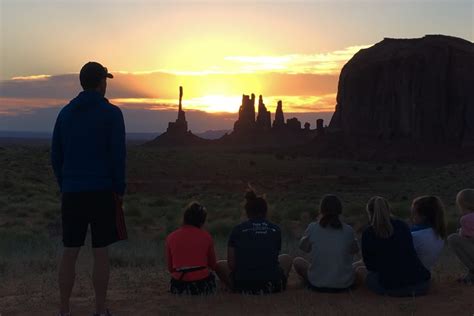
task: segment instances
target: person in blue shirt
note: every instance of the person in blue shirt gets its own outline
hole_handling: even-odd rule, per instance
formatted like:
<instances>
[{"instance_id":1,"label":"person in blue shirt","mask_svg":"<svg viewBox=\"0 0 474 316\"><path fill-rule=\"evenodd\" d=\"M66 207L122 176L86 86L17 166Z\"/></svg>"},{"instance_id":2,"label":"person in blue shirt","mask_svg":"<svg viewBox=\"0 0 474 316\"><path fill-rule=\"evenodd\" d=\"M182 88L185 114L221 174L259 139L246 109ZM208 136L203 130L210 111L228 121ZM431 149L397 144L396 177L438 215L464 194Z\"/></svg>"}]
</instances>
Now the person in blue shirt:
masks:
<instances>
[{"instance_id":1,"label":"person in blue shirt","mask_svg":"<svg viewBox=\"0 0 474 316\"><path fill-rule=\"evenodd\" d=\"M107 84L106 78L114 78L102 65L96 62L87 62L80 71L80 81L83 91L59 112L54 128L51 153L52 166L62 195L61 205L64 249L59 269L60 307L60 315L70 315L69 302L75 279L75 266L80 249L84 244L88 228L90 226L94 258L93 281L96 297L96 315L110 315L105 305L109 276L109 262L107 246L119 240L127 239L121 204L125 189L125 166L126 154L124 121L120 108L109 103L105 96Z\"/></svg>"},{"instance_id":2,"label":"person in blue shirt","mask_svg":"<svg viewBox=\"0 0 474 316\"><path fill-rule=\"evenodd\" d=\"M430 285L431 273L422 263L419 259L414 247L412 236L410 229L406 223L392 217L390 207L388 203L384 198L376 196L370 199L367 205L367 210L370 221L370 226L363 231L361 245L363 261L368 272L366 279L367 287L374 292L381 295L398 296L410 296L423 295L428 292Z\"/></svg>"},{"instance_id":3,"label":"person in blue shirt","mask_svg":"<svg viewBox=\"0 0 474 316\"><path fill-rule=\"evenodd\" d=\"M223 260L218 262L216 270L221 280L227 287L236 292L251 294L265 294L279 292L285 290L288 276L292 266L292 258L287 254L279 255L281 248L281 231L279 227L267 220L267 205L266 200L262 197L257 196L253 190L249 190L245 196L246 201L245 208L248 220L234 227L230 235L228 242L228 252L227 261Z\"/></svg>"}]
</instances>

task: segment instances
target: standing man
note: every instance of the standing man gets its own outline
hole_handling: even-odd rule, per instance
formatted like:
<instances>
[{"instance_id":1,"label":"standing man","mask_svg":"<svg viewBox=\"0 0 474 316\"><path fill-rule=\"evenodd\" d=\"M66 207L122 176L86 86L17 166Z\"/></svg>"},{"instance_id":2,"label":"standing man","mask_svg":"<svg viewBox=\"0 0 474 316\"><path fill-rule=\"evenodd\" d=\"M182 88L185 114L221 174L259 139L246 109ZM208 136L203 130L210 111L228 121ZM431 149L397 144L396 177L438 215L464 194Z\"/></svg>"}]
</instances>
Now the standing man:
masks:
<instances>
[{"instance_id":1,"label":"standing man","mask_svg":"<svg viewBox=\"0 0 474 316\"><path fill-rule=\"evenodd\" d=\"M84 243L89 225L91 229L91 236L94 259L93 279L96 301L96 311L94 315L110 315L105 305L109 276L109 260L107 247L116 241L126 239L126 230L123 219L122 200L125 189L125 164L126 156L124 120L120 109L110 103L105 97L107 78L113 78L106 68L96 62L87 62L80 71L80 81L83 91L60 111L54 129L52 144L52 166L62 194L62 221L64 250L59 269L60 307L60 315L70 315L69 302L75 279L75 267L80 248Z\"/></svg>"}]
</instances>

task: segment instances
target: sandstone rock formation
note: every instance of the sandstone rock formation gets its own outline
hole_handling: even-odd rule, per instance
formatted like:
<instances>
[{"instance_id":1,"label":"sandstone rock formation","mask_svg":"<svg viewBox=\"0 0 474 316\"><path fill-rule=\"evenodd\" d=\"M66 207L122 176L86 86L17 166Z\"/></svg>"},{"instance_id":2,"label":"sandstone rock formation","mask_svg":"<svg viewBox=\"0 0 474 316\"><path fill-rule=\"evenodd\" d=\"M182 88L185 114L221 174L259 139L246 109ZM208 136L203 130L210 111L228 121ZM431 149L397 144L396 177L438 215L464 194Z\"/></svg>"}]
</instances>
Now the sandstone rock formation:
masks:
<instances>
[{"instance_id":1,"label":"sandstone rock formation","mask_svg":"<svg viewBox=\"0 0 474 316\"><path fill-rule=\"evenodd\" d=\"M185 113L182 109L182 105L183 89L181 85L179 88L179 103L178 116L176 121L174 122L169 122L168 124L167 133L173 134L176 135L180 134L184 134L188 131L188 127L187 122L185 117Z\"/></svg>"},{"instance_id":2,"label":"sandstone rock formation","mask_svg":"<svg viewBox=\"0 0 474 316\"><path fill-rule=\"evenodd\" d=\"M290 118L292 119L287 119L287 123L286 124L287 128L293 131L301 131L301 122L296 118Z\"/></svg>"},{"instance_id":3,"label":"sandstone rock formation","mask_svg":"<svg viewBox=\"0 0 474 316\"><path fill-rule=\"evenodd\" d=\"M169 122L168 127L166 132L162 134L157 137L152 141L147 144L157 146L185 146L206 145L210 143L210 141L199 137L195 135L190 131L188 131L188 125L186 120L185 113L182 107L183 88L180 85L179 90L179 101L178 116L175 122Z\"/></svg>"},{"instance_id":4,"label":"sandstone rock formation","mask_svg":"<svg viewBox=\"0 0 474 316\"><path fill-rule=\"evenodd\" d=\"M317 119L316 124L316 129L317 135L324 135L324 120L322 119Z\"/></svg>"},{"instance_id":5,"label":"sandstone rock formation","mask_svg":"<svg viewBox=\"0 0 474 316\"><path fill-rule=\"evenodd\" d=\"M252 92L251 96L243 94L242 99L242 103L239 109L238 120L234 124L234 132L239 133L248 133L254 131L256 126L255 119L255 96Z\"/></svg>"},{"instance_id":6,"label":"sandstone rock formation","mask_svg":"<svg viewBox=\"0 0 474 316\"><path fill-rule=\"evenodd\" d=\"M402 140L406 142L459 145L474 144L474 77L474 44L463 39L440 35L428 35L422 38L410 39L391 39L387 38L371 47L360 51L343 67L339 80L336 110L330 123L330 130L338 130L349 136L371 138L385 141Z\"/></svg>"},{"instance_id":7,"label":"sandstone rock formation","mask_svg":"<svg viewBox=\"0 0 474 316\"><path fill-rule=\"evenodd\" d=\"M271 129L271 115L270 111L268 111L263 101L262 95L260 95L259 98L258 108L258 112L256 122L256 126L258 130L263 131L267 131Z\"/></svg>"},{"instance_id":8,"label":"sandstone rock formation","mask_svg":"<svg viewBox=\"0 0 474 316\"><path fill-rule=\"evenodd\" d=\"M277 105L274 122L273 123L273 128L278 129L283 128L285 127L285 123L283 111L282 106L282 102L280 99L277 104Z\"/></svg>"}]
</instances>

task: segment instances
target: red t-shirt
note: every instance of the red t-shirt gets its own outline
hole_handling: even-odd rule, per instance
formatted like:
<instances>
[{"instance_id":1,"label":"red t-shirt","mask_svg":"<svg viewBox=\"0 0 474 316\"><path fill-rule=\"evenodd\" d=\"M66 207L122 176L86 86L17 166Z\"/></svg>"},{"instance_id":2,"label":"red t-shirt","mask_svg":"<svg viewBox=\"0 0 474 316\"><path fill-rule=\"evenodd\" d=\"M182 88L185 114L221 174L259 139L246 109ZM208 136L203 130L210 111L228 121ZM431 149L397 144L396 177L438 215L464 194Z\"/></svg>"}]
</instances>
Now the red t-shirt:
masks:
<instances>
[{"instance_id":1,"label":"red t-shirt","mask_svg":"<svg viewBox=\"0 0 474 316\"><path fill-rule=\"evenodd\" d=\"M182 273L175 270L184 267L189 267L204 266L209 268L201 270L186 273L181 281L194 281L204 279L209 276L209 269L214 270L216 266L216 257L212 238L210 234L202 229L188 225L184 225L166 237L166 250L168 269L174 279L181 279Z\"/></svg>"}]
</instances>

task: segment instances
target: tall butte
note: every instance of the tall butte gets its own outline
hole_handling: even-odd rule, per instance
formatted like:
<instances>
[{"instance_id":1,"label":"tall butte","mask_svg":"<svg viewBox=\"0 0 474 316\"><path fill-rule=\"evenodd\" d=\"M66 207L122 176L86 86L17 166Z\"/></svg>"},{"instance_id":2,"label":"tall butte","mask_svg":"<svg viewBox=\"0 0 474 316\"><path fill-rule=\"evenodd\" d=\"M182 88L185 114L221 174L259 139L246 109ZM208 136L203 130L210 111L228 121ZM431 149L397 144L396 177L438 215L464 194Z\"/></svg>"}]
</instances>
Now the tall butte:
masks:
<instances>
[{"instance_id":1,"label":"tall butte","mask_svg":"<svg viewBox=\"0 0 474 316\"><path fill-rule=\"evenodd\" d=\"M167 133L174 135L183 134L187 133L188 127L185 115L185 113L182 109L182 105L183 89L181 85L179 88L179 103L178 116L175 122L169 122L167 130Z\"/></svg>"},{"instance_id":2,"label":"tall butte","mask_svg":"<svg viewBox=\"0 0 474 316\"><path fill-rule=\"evenodd\" d=\"M375 138L381 140L399 140L415 143L447 144L451 145L474 146L474 46L470 41L454 37L439 35L428 35L421 38L409 39L393 39L387 38L369 48L360 50L342 69L339 81L336 110L330 124L330 129L337 130L353 137Z\"/></svg>"},{"instance_id":3,"label":"tall butte","mask_svg":"<svg viewBox=\"0 0 474 316\"><path fill-rule=\"evenodd\" d=\"M271 129L271 116L270 111L268 111L264 103L263 102L263 98L261 94L259 97L258 108L258 112L256 121L256 125L259 130L267 131Z\"/></svg>"}]
</instances>

